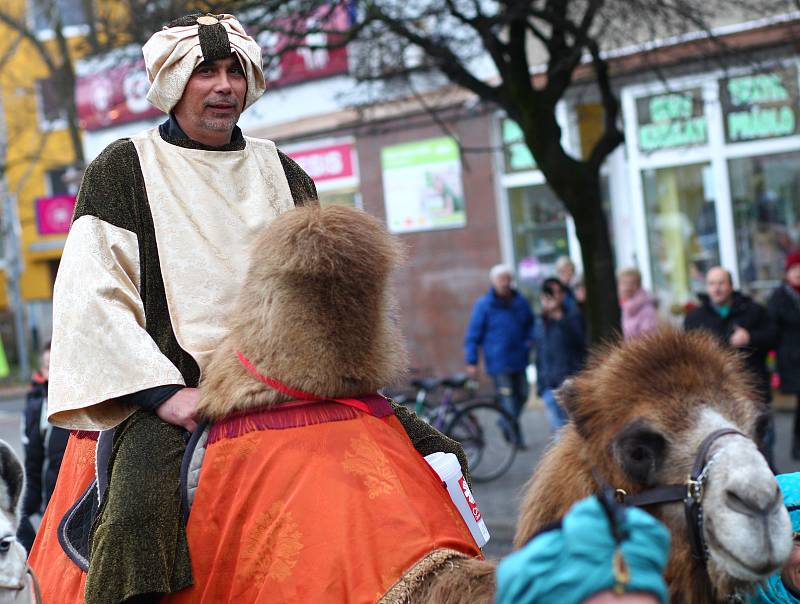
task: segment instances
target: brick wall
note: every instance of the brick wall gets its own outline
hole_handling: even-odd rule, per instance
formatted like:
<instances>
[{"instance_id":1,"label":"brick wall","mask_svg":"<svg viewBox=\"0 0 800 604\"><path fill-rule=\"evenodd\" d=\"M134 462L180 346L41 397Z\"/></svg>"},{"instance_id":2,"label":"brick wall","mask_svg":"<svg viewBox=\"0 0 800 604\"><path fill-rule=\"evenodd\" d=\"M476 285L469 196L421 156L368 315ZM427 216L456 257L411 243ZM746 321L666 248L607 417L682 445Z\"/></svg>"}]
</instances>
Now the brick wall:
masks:
<instances>
[{"instance_id":1,"label":"brick wall","mask_svg":"<svg viewBox=\"0 0 800 604\"><path fill-rule=\"evenodd\" d=\"M400 307L403 330L409 346L411 365L427 374L451 373L463 369L462 341L473 303L489 287L488 272L492 266L501 261L494 190L494 177L490 152L466 153L466 163L462 162L462 177L465 194L466 227L397 235L408 248L408 263L394 281ZM443 136L442 129L426 120L408 121L404 124L397 122L359 133L357 139L362 195L365 210L383 219L385 215L380 157L381 147ZM451 120L448 126L466 148L490 148L490 115Z\"/></svg>"}]
</instances>

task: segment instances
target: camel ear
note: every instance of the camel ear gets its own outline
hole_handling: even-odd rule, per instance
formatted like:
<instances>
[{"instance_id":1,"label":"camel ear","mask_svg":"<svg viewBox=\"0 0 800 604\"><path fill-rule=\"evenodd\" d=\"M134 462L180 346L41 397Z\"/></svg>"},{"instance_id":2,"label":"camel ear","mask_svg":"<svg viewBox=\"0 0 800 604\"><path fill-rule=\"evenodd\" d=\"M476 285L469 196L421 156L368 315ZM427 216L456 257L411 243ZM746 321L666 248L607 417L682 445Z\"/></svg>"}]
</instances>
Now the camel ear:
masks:
<instances>
[{"instance_id":1,"label":"camel ear","mask_svg":"<svg viewBox=\"0 0 800 604\"><path fill-rule=\"evenodd\" d=\"M17 512L24 486L24 470L22 465L15 453L7 443L0 439L0 508L4 511L16 517L18 516Z\"/></svg>"},{"instance_id":2,"label":"camel ear","mask_svg":"<svg viewBox=\"0 0 800 604\"><path fill-rule=\"evenodd\" d=\"M573 378L567 378L555 392L556 398L560 405L564 408L568 415L575 425L579 432L583 435L582 426L584 422L579 413L580 406L578 388Z\"/></svg>"}]
</instances>

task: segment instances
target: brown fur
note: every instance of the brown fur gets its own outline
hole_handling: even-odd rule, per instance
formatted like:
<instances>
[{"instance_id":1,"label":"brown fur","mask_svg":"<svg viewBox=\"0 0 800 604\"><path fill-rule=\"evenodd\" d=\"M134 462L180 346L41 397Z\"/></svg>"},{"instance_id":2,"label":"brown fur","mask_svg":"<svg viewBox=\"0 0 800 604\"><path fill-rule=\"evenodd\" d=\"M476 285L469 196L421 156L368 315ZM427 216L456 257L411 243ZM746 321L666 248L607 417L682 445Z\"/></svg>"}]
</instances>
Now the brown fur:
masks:
<instances>
[{"instance_id":1,"label":"brown fur","mask_svg":"<svg viewBox=\"0 0 800 604\"><path fill-rule=\"evenodd\" d=\"M752 437L760 409L754 402L757 398L740 359L734 354L724 350L709 335L665 330L630 342L621 347L607 347L594 353L586 370L565 385L559 395L572 420L565 428L559 441L546 453L526 488L515 544L519 548L541 527L562 517L574 502L597 491L597 485L592 473L592 467L611 485L631 493L639 492L643 487L632 482L617 464L610 449L611 442L624 426L636 418L643 418L673 445L679 441L679 434L691 427L693 416L702 402L709 405ZM669 583L672 602L707 602L708 581L700 566L691 557L683 521L664 517L659 506L648 510L667 523L672 533L672 550L665 576ZM659 484L682 482L688 474L696 452L673 450L659 477ZM718 586L720 592L739 586L733 585Z\"/></svg>"},{"instance_id":2,"label":"brown fur","mask_svg":"<svg viewBox=\"0 0 800 604\"><path fill-rule=\"evenodd\" d=\"M389 273L402 262L403 254L400 245L376 219L359 210L334 206L295 209L276 218L257 240L252 252L250 268L231 320L230 334L215 353L205 373L199 411L206 417L217 418L234 411L292 399L273 390L247 373L234 352L241 351L261 373L295 388L322 396L355 396L369 393L397 380L408 366L405 345L397 325L394 302L388 287Z\"/></svg>"},{"instance_id":3,"label":"brown fur","mask_svg":"<svg viewBox=\"0 0 800 604\"><path fill-rule=\"evenodd\" d=\"M237 358L236 351L242 352L261 373L292 387L322 396L345 397L369 393L400 378L407 365L406 350L397 325L394 303L387 284L391 272L404 257L399 244L378 221L358 209L335 207L295 209L277 218L257 240L252 253L249 271L232 317L229 335L214 355L204 377L199 411L207 418L218 418L235 411L281 402L293 398L275 391L249 374ZM494 596L494 564L480 560L452 559L443 562L432 559L435 568L417 577L407 576L391 602L445 604L492 603Z\"/></svg>"},{"instance_id":4,"label":"brown fur","mask_svg":"<svg viewBox=\"0 0 800 604\"><path fill-rule=\"evenodd\" d=\"M472 559L464 559L457 561L449 562L437 572L408 600L408 604L424 603L429 604L491 604L494 600L496 586L495 581L496 564L494 562Z\"/></svg>"}]
</instances>

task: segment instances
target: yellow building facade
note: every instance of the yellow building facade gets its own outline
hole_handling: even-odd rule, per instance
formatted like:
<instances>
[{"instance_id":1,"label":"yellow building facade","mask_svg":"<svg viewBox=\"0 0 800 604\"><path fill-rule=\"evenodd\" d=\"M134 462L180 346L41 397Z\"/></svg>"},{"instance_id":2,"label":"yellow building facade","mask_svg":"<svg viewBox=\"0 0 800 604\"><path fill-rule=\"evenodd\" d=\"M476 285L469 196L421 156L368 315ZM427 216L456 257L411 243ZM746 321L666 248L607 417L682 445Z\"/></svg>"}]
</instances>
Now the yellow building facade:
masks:
<instances>
[{"instance_id":1,"label":"yellow building facade","mask_svg":"<svg viewBox=\"0 0 800 604\"><path fill-rule=\"evenodd\" d=\"M59 94L52 82L53 75L33 40L6 25L0 24L0 90L5 121L5 156L1 160L5 165L5 187L15 210L9 213L9 203L2 201L7 243L0 288L0 309L13 312L13 298L9 289L9 264L14 261L15 248L20 257L20 292L25 311L27 333L35 347L50 338L53 285L66 237L65 227L71 214L71 201L68 197L76 192L79 173L75 168L76 155ZM43 26L40 18L30 14L29 8L32 4L23 0L13 0L4 11L22 20L57 62L62 61L52 31ZM80 51L83 27L69 23L80 19L78 14L68 18L64 30L74 58Z\"/></svg>"}]
</instances>

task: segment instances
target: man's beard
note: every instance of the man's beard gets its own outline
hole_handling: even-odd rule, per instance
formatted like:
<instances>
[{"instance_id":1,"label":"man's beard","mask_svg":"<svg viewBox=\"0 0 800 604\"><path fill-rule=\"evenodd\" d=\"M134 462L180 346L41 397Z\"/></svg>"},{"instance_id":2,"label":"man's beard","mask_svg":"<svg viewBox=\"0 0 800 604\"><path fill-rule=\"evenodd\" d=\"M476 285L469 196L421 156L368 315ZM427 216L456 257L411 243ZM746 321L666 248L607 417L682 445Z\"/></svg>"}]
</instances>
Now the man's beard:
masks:
<instances>
[{"instance_id":1,"label":"man's beard","mask_svg":"<svg viewBox=\"0 0 800 604\"><path fill-rule=\"evenodd\" d=\"M206 107L213 115L214 109L211 105L221 104L230 105L238 110L227 115L216 117L207 113L200 119L205 128L215 131L231 131L236 124L240 115L239 104L235 97L223 97L210 99L205 102Z\"/></svg>"}]
</instances>

